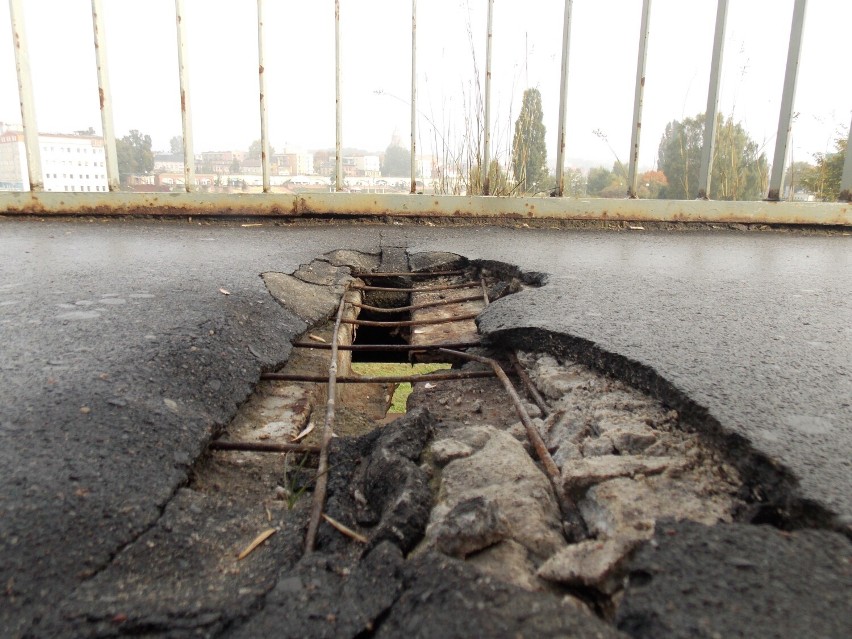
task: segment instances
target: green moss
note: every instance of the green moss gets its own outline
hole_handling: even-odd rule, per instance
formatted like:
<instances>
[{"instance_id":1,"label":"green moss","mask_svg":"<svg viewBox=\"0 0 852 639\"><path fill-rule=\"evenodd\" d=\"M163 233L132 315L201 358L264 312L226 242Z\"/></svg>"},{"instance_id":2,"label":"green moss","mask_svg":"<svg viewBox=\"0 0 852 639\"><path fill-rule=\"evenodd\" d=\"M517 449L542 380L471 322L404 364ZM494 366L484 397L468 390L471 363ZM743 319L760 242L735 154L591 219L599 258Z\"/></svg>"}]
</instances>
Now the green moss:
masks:
<instances>
[{"instance_id":1,"label":"green moss","mask_svg":"<svg viewBox=\"0 0 852 639\"><path fill-rule=\"evenodd\" d=\"M450 364L433 363L423 364L385 363L352 363L352 371L358 374L369 376L396 376L428 373L439 370L452 368ZM405 413L407 400L412 391L411 383L402 383L397 385L389 412L394 413Z\"/></svg>"}]
</instances>

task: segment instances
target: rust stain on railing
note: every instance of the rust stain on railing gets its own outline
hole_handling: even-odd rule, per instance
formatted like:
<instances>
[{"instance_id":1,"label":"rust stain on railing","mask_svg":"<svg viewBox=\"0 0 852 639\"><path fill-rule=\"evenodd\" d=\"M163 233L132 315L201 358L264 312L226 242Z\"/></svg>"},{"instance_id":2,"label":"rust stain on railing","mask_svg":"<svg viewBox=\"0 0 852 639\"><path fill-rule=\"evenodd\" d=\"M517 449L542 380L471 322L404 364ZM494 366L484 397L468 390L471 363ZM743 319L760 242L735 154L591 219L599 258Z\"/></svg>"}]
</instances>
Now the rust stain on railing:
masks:
<instances>
[{"instance_id":1,"label":"rust stain on railing","mask_svg":"<svg viewBox=\"0 0 852 639\"><path fill-rule=\"evenodd\" d=\"M54 215L144 216L167 217L196 216L221 217L298 217L307 216L354 217L387 216L401 218L407 217L625 221L646 222L684 222L852 226L852 203L741 202L691 200L585 199L501 197L493 196L427 196L403 194L381 195L352 193L286 194L133 193L123 192L92 194L84 193L0 192L0 214L49 216Z\"/></svg>"}]
</instances>

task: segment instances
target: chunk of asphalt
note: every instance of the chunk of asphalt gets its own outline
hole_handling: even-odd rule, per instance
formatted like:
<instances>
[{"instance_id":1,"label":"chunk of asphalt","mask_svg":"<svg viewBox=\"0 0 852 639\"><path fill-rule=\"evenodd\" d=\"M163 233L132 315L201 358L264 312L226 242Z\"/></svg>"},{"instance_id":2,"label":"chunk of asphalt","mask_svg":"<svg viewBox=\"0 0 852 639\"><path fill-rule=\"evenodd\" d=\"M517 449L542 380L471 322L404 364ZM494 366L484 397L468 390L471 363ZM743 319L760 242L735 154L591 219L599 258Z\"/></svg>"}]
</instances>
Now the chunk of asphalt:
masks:
<instances>
[{"instance_id":1,"label":"chunk of asphalt","mask_svg":"<svg viewBox=\"0 0 852 639\"><path fill-rule=\"evenodd\" d=\"M351 267L358 272L371 272L378 268L380 264L380 254L375 254L365 253L357 251L344 249L340 249L324 254L332 266L347 266Z\"/></svg>"},{"instance_id":2,"label":"chunk of asphalt","mask_svg":"<svg viewBox=\"0 0 852 639\"><path fill-rule=\"evenodd\" d=\"M448 252L422 252L409 254L408 258L411 271L419 273L426 272L444 271L459 270L465 268L468 264L468 260L460 255Z\"/></svg>"},{"instance_id":3,"label":"chunk of asphalt","mask_svg":"<svg viewBox=\"0 0 852 639\"><path fill-rule=\"evenodd\" d=\"M390 541L404 552L410 551L422 538L432 505L432 497L427 474L418 464L420 456L431 437L434 429L434 420L426 408L411 411L394 423L357 438L342 438L334 440L330 450L329 463L330 467L326 513L334 519L350 527L358 529L369 539L366 549L370 550L383 541ZM317 547L327 552L340 551L351 541L325 523L320 526Z\"/></svg>"},{"instance_id":4,"label":"chunk of asphalt","mask_svg":"<svg viewBox=\"0 0 852 639\"><path fill-rule=\"evenodd\" d=\"M308 264L303 264L292 274L297 278L307 283L330 287L339 289L335 292L342 292L342 288L352 279L350 275L351 269L347 266L340 267L334 266L323 260L314 260Z\"/></svg>"},{"instance_id":5,"label":"chunk of asphalt","mask_svg":"<svg viewBox=\"0 0 852 639\"><path fill-rule=\"evenodd\" d=\"M230 639L255 639L261 637L291 638L295 639L348 638L366 636L377 626L380 619L398 598L402 590L402 565L404 560L399 549L389 542L379 545L355 565L343 564L326 554L314 553L305 556L294 569L282 574L276 586L269 594L262 609L241 626L224 635Z\"/></svg>"},{"instance_id":6,"label":"chunk of asphalt","mask_svg":"<svg viewBox=\"0 0 852 639\"><path fill-rule=\"evenodd\" d=\"M556 595L544 592L533 593L485 575L470 564L435 553L430 552L410 559L402 568L405 589L373 636L377 639L404 637L408 639L448 639L476 637L535 637L539 639L571 637L575 639L626 639L626 636L593 615Z\"/></svg>"},{"instance_id":7,"label":"chunk of asphalt","mask_svg":"<svg viewBox=\"0 0 852 639\"><path fill-rule=\"evenodd\" d=\"M294 276L281 273L269 272L261 274L271 295L281 304L309 325L314 325L331 317L335 312L339 304L340 297L332 291L330 287L308 283Z\"/></svg>"},{"instance_id":8,"label":"chunk of asphalt","mask_svg":"<svg viewBox=\"0 0 852 639\"><path fill-rule=\"evenodd\" d=\"M810 529L787 533L771 527L739 524L722 524L709 527L690 522L675 523L659 522L653 540L645 544L627 565L628 582L616 616L618 627L636 639L715 637L814 637L842 639L852 636L852 544L840 534Z\"/></svg>"}]
</instances>

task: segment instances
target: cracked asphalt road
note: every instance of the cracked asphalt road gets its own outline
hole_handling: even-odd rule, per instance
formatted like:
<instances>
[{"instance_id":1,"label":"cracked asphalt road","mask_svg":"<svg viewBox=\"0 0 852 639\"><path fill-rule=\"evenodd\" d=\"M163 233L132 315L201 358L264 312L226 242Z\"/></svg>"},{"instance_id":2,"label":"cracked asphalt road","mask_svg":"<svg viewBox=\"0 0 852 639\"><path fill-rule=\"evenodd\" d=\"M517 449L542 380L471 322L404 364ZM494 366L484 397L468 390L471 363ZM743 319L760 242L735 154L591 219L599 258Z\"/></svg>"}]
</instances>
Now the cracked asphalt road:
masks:
<instances>
[{"instance_id":1,"label":"cracked asphalt road","mask_svg":"<svg viewBox=\"0 0 852 639\"><path fill-rule=\"evenodd\" d=\"M155 523L213 432L227 422L251 391L261 371L287 360L290 340L307 326L269 297L259 273L270 271L290 272L324 252L340 248L375 252L381 244L459 253L471 259L499 260L552 275L547 286L496 303L485 316L486 331L533 327L575 336L649 367L708 410L724 428L740 434L797 477L801 496L835 513L841 526L852 524L852 347L852 256L849 237L730 232L642 233L336 224L290 226L131 221L47 221L0 219L0 624L11 637L24 635L54 604L109 564L119 551Z\"/></svg>"}]
</instances>

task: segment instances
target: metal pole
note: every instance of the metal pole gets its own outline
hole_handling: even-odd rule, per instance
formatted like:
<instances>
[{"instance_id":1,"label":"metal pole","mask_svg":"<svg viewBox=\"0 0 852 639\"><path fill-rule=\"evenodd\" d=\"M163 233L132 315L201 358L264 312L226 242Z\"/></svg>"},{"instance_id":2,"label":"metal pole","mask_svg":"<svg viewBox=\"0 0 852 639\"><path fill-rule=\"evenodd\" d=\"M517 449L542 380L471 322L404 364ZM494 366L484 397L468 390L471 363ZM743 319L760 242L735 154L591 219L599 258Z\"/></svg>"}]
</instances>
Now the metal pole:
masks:
<instances>
[{"instance_id":1,"label":"metal pole","mask_svg":"<svg viewBox=\"0 0 852 639\"><path fill-rule=\"evenodd\" d=\"M847 142L846 154L841 181L839 200L848 202L852 201L852 123L850 123L849 136Z\"/></svg>"},{"instance_id":2,"label":"metal pole","mask_svg":"<svg viewBox=\"0 0 852 639\"><path fill-rule=\"evenodd\" d=\"M107 177L109 190L116 191L120 189L120 180L118 168L110 89L107 65L107 57L102 0L92 0L93 31L98 81L99 103L100 105Z\"/></svg>"},{"instance_id":3,"label":"metal pole","mask_svg":"<svg viewBox=\"0 0 852 639\"><path fill-rule=\"evenodd\" d=\"M723 56L728 4L728 0L718 0L713 50L705 120L704 138L697 198L702 199L709 199L712 170L712 166L715 149L715 138L717 127L717 119L722 60Z\"/></svg>"},{"instance_id":4,"label":"metal pole","mask_svg":"<svg viewBox=\"0 0 852 639\"><path fill-rule=\"evenodd\" d=\"M185 45L186 40L184 20L183 0L175 0L179 73L181 105L184 163L185 192L193 192L195 185L195 163L193 147L190 101Z\"/></svg>"},{"instance_id":5,"label":"metal pole","mask_svg":"<svg viewBox=\"0 0 852 639\"><path fill-rule=\"evenodd\" d=\"M785 167L792 124L792 112L797 80L806 4L806 0L795 0L788 53L787 64L776 141L775 153L771 173L767 199L771 201L779 201L782 193Z\"/></svg>"},{"instance_id":6,"label":"metal pole","mask_svg":"<svg viewBox=\"0 0 852 639\"><path fill-rule=\"evenodd\" d=\"M637 198L638 176L638 165L644 90L646 76L645 72L647 56L647 49L649 34L649 21L651 0L644 0L643 4L638 57L634 101L633 127L631 143L631 152L629 164L628 187L628 198Z\"/></svg>"},{"instance_id":7,"label":"metal pole","mask_svg":"<svg viewBox=\"0 0 852 639\"><path fill-rule=\"evenodd\" d=\"M265 0L257 0L258 31L259 87L260 123L261 133L261 157L263 190L264 194L270 191L270 164L268 134L268 122L265 96L266 92L265 73L263 5Z\"/></svg>"},{"instance_id":8,"label":"metal pole","mask_svg":"<svg viewBox=\"0 0 852 639\"><path fill-rule=\"evenodd\" d=\"M416 193L416 21L417 11L416 4L416 0L412 0L412 32L411 41L412 45L411 62L411 159L411 178L410 193Z\"/></svg>"},{"instance_id":9,"label":"metal pole","mask_svg":"<svg viewBox=\"0 0 852 639\"><path fill-rule=\"evenodd\" d=\"M22 0L10 0L11 25L13 34L20 107L27 163L29 187L31 191L36 192L43 191L43 183L38 135L31 78L23 13Z\"/></svg>"},{"instance_id":10,"label":"metal pole","mask_svg":"<svg viewBox=\"0 0 852 639\"><path fill-rule=\"evenodd\" d=\"M493 18L494 0L488 0L487 34L486 45L486 65L485 88L484 127L484 145L483 162L480 168L480 174L482 178L483 195L490 195L489 173L490 155L491 79Z\"/></svg>"},{"instance_id":11,"label":"metal pole","mask_svg":"<svg viewBox=\"0 0 852 639\"><path fill-rule=\"evenodd\" d=\"M341 57L340 44L340 0L335 0L335 80L336 102L336 135L335 158L335 191L343 191L342 137L341 65L340 62Z\"/></svg>"},{"instance_id":12,"label":"metal pole","mask_svg":"<svg viewBox=\"0 0 852 639\"><path fill-rule=\"evenodd\" d=\"M558 129L556 179L557 183L557 196L562 197L564 193L564 155L566 144L566 135L567 91L569 63L569 50L571 23L571 17L573 0L565 0L562 48L561 77Z\"/></svg>"}]
</instances>

